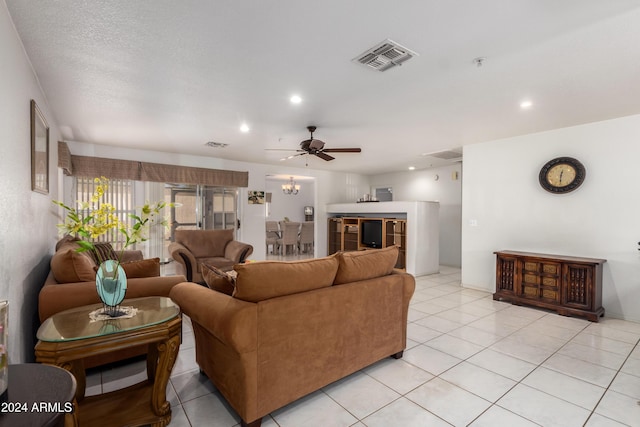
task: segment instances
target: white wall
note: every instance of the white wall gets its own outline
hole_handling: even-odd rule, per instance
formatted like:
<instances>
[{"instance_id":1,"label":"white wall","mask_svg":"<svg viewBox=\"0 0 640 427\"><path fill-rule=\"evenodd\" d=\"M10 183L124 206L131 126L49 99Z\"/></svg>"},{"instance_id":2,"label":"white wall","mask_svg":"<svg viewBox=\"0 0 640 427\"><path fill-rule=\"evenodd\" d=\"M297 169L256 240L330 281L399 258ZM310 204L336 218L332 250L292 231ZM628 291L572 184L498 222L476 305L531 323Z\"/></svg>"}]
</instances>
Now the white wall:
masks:
<instances>
[{"instance_id":1,"label":"white wall","mask_svg":"<svg viewBox=\"0 0 640 427\"><path fill-rule=\"evenodd\" d=\"M315 185L314 180L295 180L296 184L300 185L300 192L296 195L290 195L284 194L281 186L286 182L282 180L277 180L267 179L266 184L266 192L272 192L272 201L270 207L270 214L267 220L278 221L284 220L287 216L290 221L297 222L305 221L304 210L304 206L314 206L315 192Z\"/></svg>"},{"instance_id":2,"label":"white wall","mask_svg":"<svg viewBox=\"0 0 640 427\"><path fill-rule=\"evenodd\" d=\"M46 278L57 235L57 221L51 200L57 197L57 142L59 133L54 119L10 18L4 1L0 1L0 63L2 67L2 77L0 81L0 142L2 149L0 160L0 181L3 187L0 193L0 206L4 207L0 226L0 299L9 299L9 338L8 347L10 364L34 361L35 333L39 325L37 313L38 293ZM30 152L30 99L35 99L50 128L50 191L48 196L31 191Z\"/></svg>"},{"instance_id":3,"label":"white wall","mask_svg":"<svg viewBox=\"0 0 640 427\"><path fill-rule=\"evenodd\" d=\"M603 304L607 316L640 321L640 255L637 244L640 239L640 199L639 195L640 173L640 115L622 118L464 147L464 166L462 236L462 284L466 286L495 291L495 251L508 249L601 258L608 259L604 269ZM582 186L573 192L562 195L551 194L542 189L538 182L539 169L549 160L562 156L575 157L586 166L586 178ZM477 226L469 226L472 220L477 221Z\"/></svg>"},{"instance_id":4,"label":"white wall","mask_svg":"<svg viewBox=\"0 0 640 427\"><path fill-rule=\"evenodd\" d=\"M316 228L315 243L316 256L324 256L327 252L326 246L327 234L326 227L327 217L325 205L329 203L336 203L356 200L358 195L369 191L369 183L367 178L360 175L316 170L304 168L297 168L227 160L216 158L139 150L75 142L68 142L71 154L122 159L133 159L157 163L242 171L249 171L248 188L240 189L239 202L239 217L242 225L238 239L252 245L254 249L251 259L262 260L266 258L265 240L265 206L258 204L249 205L247 199L247 191L261 191L267 188L266 179L267 175L301 175L315 178L315 196L312 203L315 207L315 217L318 224Z\"/></svg>"},{"instance_id":5,"label":"white wall","mask_svg":"<svg viewBox=\"0 0 640 427\"><path fill-rule=\"evenodd\" d=\"M461 267L461 240L462 188L461 166L459 162L451 165L424 170L402 172L370 176L371 188L371 194L374 194L374 187L393 187L393 201L440 201L439 223L440 240L439 244L440 264L457 267ZM452 172L458 172L457 180L452 179ZM437 174L438 179L434 180Z\"/></svg>"}]
</instances>

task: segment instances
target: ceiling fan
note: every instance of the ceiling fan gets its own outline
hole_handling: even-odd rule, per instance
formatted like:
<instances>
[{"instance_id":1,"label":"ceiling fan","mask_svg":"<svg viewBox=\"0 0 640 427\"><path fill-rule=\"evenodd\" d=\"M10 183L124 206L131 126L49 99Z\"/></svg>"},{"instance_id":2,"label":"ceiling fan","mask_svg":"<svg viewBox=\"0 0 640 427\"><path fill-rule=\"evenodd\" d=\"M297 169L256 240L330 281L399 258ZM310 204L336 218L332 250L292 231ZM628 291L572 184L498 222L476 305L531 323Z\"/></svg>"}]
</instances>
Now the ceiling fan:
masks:
<instances>
[{"instance_id":1,"label":"ceiling fan","mask_svg":"<svg viewBox=\"0 0 640 427\"><path fill-rule=\"evenodd\" d=\"M326 161L334 160L336 158L326 153L361 153L361 148L325 148L325 143L318 139L313 139L313 134L316 130L316 126L308 126L307 129L310 133L310 138L305 140L300 143L300 149L294 150L300 154L295 154L282 159L280 160L286 160L291 158L308 154L310 155L314 155ZM266 149L269 150L277 150L282 151L281 149ZM284 151L293 151L284 149Z\"/></svg>"}]
</instances>

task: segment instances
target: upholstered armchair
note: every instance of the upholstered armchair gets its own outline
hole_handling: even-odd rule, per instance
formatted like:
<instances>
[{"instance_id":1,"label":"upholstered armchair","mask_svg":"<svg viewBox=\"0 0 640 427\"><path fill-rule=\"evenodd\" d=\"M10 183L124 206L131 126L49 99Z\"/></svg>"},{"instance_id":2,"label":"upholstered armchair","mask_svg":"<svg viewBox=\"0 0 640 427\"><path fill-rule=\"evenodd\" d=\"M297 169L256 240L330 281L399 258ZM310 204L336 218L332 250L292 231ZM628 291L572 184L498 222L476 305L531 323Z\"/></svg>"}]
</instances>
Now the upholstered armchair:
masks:
<instances>
[{"instance_id":1,"label":"upholstered armchair","mask_svg":"<svg viewBox=\"0 0 640 427\"><path fill-rule=\"evenodd\" d=\"M182 274L186 276L188 281L199 283L203 282L201 267L202 263L224 270L230 270L234 264L243 263L254 250L251 245L234 240L234 229L218 229L214 230L175 230L175 241L169 245L169 251L177 264L177 274Z\"/></svg>"}]
</instances>

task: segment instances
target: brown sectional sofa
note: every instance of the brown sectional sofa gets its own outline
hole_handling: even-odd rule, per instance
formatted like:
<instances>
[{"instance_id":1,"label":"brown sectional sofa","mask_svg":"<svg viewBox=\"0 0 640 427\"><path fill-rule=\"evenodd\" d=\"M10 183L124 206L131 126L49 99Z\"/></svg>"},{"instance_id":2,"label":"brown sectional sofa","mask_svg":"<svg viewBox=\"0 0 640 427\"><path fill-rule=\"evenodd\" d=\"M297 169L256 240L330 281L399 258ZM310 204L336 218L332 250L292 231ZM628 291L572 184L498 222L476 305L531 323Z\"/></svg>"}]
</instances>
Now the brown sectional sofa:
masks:
<instances>
[{"instance_id":1,"label":"brown sectional sofa","mask_svg":"<svg viewBox=\"0 0 640 427\"><path fill-rule=\"evenodd\" d=\"M56 250L50 262L51 270L39 294L39 301L38 308L40 323L56 313L72 308L101 302L96 289L95 272L96 262L85 252L77 252L78 244L72 239L64 238L56 246ZM143 260L142 251L127 250L123 252L122 262L127 274L127 287L126 298L133 298L149 296L168 296L172 287L177 284L187 279L181 275L160 277L159 262L158 258ZM88 368L147 353L146 348L136 347L127 352L113 353L102 357L85 360L85 367Z\"/></svg>"},{"instance_id":2,"label":"brown sectional sofa","mask_svg":"<svg viewBox=\"0 0 640 427\"><path fill-rule=\"evenodd\" d=\"M329 384L388 356L400 357L405 347L408 307L415 288L414 276L392 268L397 260L397 246L378 250L344 253L324 258L290 262L257 262L234 266L237 274L232 296L192 283L180 283L171 290L170 296L192 320L196 344L196 360L202 370L241 417L243 425L259 426L263 416Z\"/></svg>"}]
</instances>

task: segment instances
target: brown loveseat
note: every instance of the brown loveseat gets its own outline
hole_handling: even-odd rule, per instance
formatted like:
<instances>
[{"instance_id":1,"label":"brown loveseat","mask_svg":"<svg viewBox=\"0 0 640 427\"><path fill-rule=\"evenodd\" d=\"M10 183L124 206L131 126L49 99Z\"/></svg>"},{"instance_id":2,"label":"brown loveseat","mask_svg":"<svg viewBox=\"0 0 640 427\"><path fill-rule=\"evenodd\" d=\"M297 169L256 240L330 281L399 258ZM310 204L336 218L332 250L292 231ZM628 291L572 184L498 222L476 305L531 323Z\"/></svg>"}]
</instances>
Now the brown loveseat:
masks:
<instances>
[{"instance_id":1,"label":"brown loveseat","mask_svg":"<svg viewBox=\"0 0 640 427\"><path fill-rule=\"evenodd\" d=\"M169 245L169 252L177 262L178 272L186 276L188 281L199 283L203 282L201 267L202 263L225 270L231 269L234 264L243 263L254 250L251 245L234 240L234 229L217 229L215 230L176 230L174 242Z\"/></svg>"},{"instance_id":2,"label":"brown loveseat","mask_svg":"<svg viewBox=\"0 0 640 427\"><path fill-rule=\"evenodd\" d=\"M344 253L324 258L290 262L264 261L235 266L237 277L233 294L229 295L191 283L180 283L172 289L170 296L192 320L196 344L196 360L202 370L241 417L243 425L259 426L263 416L329 384L388 356L400 357L405 347L408 305L415 288L415 281L412 275L394 269L398 251L397 246L378 250Z\"/></svg>"},{"instance_id":3,"label":"brown loveseat","mask_svg":"<svg viewBox=\"0 0 640 427\"><path fill-rule=\"evenodd\" d=\"M95 279L96 273L96 261L86 252L77 252L78 244L73 240L66 238L58 242L55 252L51 259L51 270L39 294L38 310L41 323L56 313L72 308L101 302L97 292ZM127 274L127 285L126 298L133 298L149 296L168 296L172 287L177 284L186 280L184 276L180 275L160 277L159 258L143 260L142 252L134 250L125 250L121 260ZM146 353L146 347L135 347L126 352L111 353L103 357L85 360L85 367L88 368Z\"/></svg>"}]
</instances>

